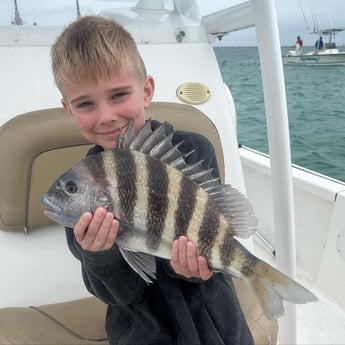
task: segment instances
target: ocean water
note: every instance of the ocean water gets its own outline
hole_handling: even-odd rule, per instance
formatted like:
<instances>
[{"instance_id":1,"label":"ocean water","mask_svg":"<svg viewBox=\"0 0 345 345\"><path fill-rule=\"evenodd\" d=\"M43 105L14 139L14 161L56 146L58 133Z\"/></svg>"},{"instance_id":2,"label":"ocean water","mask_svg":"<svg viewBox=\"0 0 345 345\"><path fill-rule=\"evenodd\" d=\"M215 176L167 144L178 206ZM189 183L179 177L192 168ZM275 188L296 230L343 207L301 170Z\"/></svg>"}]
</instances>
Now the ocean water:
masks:
<instances>
[{"instance_id":1,"label":"ocean water","mask_svg":"<svg viewBox=\"0 0 345 345\"><path fill-rule=\"evenodd\" d=\"M284 75L287 99L292 161L293 163L345 182L345 66L298 66L284 65ZM231 90L235 103L237 113L238 143L268 154L267 130L264 109L263 89L261 79L258 52L257 47L214 47L224 80ZM283 48L283 54L288 50Z\"/></svg>"}]
</instances>

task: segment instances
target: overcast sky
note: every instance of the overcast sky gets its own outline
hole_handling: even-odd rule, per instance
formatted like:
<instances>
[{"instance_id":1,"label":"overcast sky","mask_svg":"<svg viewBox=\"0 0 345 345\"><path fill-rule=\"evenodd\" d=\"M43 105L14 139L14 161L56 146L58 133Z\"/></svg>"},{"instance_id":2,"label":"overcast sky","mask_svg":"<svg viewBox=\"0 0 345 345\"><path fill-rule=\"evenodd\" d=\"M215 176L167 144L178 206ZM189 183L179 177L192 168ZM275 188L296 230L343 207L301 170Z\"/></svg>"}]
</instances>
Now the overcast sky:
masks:
<instances>
[{"instance_id":1,"label":"overcast sky","mask_svg":"<svg viewBox=\"0 0 345 345\"><path fill-rule=\"evenodd\" d=\"M276 0L276 6L281 45L288 46L295 44L297 34L301 36L305 45L313 45L316 39L315 35L308 34L315 26L321 29L333 27L345 27L345 0ZM60 25L72 21L75 17L75 0L17 0L21 16L27 25L31 25L35 22L39 25ZM255 29L247 29L240 32L232 33L223 39L221 44L235 46L251 46L256 45ZM114 0L79 0L79 2L82 14L96 14L102 9L114 7ZM13 0L0 0L0 25L6 25L10 23L14 15L14 9ZM211 10L217 10L226 7L226 4L236 2L238 0L201 0L201 13L206 14ZM337 34L337 43L339 47L345 44L345 32ZM135 3L135 0L124 0L124 2ZM62 18L67 18L64 23Z\"/></svg>"}]
</instances>

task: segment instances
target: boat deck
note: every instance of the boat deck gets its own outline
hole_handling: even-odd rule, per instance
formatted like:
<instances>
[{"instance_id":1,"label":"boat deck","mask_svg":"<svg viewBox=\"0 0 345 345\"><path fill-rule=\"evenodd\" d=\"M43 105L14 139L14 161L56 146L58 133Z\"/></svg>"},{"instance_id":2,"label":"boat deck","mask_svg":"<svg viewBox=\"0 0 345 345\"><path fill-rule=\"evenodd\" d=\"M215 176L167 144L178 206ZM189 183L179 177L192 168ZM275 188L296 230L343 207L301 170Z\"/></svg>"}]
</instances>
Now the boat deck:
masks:
<instances>
[{"instance_id":1,"label":"boat deck","mask_svg":"<svg viewBox=\"0 0 345 345\"><path fill-rule=\"evenodd\" d=\"M306 280L302 272L297 271L297 275L296 280L309 289L318 297L319 301L315 303L311 303L303 305L296 305L297 335L297 345L324 345L328 344L337 345L345 345L345 312L342 310L325 296L316 289L310 286L310 285ZM266 261L275 266L275 261L269 250L264 246L258 240L254 238L254 242L255 254ZM278 340L279 345L285 344ZM333 327L329 327L330 323Z\"/></svg>"},{"instance_id":2,"label":"boat deck","mask_svg":"<svg viewBox=\"0 0 345 345\"><path fill-rule=\"evenodd\" d=\"M313 290L319 299L319 302L310 304L297 306L297 344L313 344L317 345L334 344L341 345L345 344L345 313L317 292L318 291ZM329 328L329 324L333 324L331 328Z\"/></svg>"}]
</instances>

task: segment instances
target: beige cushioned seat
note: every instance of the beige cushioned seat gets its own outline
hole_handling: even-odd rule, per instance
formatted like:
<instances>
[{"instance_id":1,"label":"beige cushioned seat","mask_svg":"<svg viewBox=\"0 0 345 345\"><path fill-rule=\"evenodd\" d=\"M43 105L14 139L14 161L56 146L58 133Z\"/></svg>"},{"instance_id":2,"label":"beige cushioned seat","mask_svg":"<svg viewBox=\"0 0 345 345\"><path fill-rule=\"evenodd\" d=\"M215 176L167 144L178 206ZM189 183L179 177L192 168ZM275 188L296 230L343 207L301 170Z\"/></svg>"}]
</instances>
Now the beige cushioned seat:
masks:
<instances>
[{"instance_id":1,"label":"beige cushioned seat","mask_svg":"<svg viewBox=\"0 0 345 345\"><path fill-rule=\"evenodd\" d=\"M0 345L14 344L21 345L74 345L81 344L94 345L109 344L105 332L104 324L106 305L94 297L84 299L38 307L20 308L8 308L0 309Z\"/></svg>"},{"instance_id":2,"label":"beige cushioned seat","mask_svg":"<svg viewBox=\"0 0 345 345\"><path fill-rule=\"evenodd\" d=\"M0 150L0 229L8 231L20 231L29 232L51 223L51 220L44 216L40 202L41 197L60 174L70 168L72 164L84 157L90 145L80 134L73 122L61 107L36 111L20 115L10 120L0 128L0 147L7 148ZM104 328L105 304L92 297L80 300L38 307L0 309L0 344L56 344L63 345L86 344L106 344ZM154 102L147 111L147 117L172 123L176 128L198 132L208 138L215 148L221 176L224 181L224 161L222 148L217 130L204 114L192 106L172 103ZM275 344L277 340L277 322L268 320L264 317L255 297L244 282L234 279L241 304L256 344Z\"/></svg>"}]
</instances>

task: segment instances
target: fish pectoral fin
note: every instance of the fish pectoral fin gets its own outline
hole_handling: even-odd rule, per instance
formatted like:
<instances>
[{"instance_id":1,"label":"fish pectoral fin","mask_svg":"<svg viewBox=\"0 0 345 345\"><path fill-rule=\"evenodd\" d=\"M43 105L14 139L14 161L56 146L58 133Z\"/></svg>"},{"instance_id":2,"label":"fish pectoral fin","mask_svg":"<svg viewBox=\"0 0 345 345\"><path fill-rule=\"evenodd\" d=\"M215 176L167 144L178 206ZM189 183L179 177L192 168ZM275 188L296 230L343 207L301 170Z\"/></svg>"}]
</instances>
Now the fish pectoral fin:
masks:
<instances>
[{"instance_id":1,"label":"fish pectoral fin","mask_svg":"<svg viewBox=\"0 0 345 345\"><path fill-rule=\"evenodd\" d=\"M129 251L119 247L120 252L124 259L133 270L142 278L148 283L153 283L152 279L156 279L156 264L154 256L147 254L139 252Z\"/></svg>"}]
</instances>

